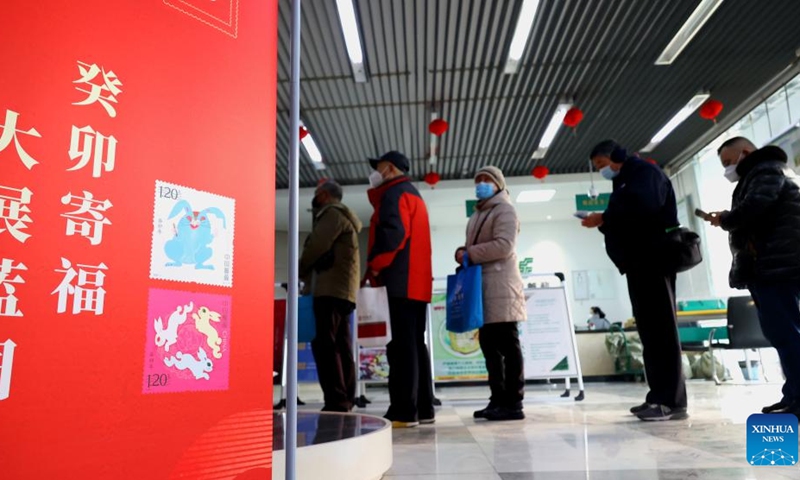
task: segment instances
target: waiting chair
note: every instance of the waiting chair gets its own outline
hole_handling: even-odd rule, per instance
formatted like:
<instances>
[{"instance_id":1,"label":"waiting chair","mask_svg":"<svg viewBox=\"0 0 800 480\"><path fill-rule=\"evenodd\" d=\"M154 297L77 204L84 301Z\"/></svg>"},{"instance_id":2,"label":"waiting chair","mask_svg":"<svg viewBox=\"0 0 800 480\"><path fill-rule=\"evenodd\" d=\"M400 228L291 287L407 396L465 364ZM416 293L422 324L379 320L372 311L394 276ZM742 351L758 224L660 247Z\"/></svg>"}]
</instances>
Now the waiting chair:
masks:
<instances>
[{"instance_id":1,"label":"waiting chair","mask_svg":"<svg viewBox=\"0 0 800 480\"><path fill-rule=\"evenodd\" d=\"M744 350L755 349L758 354L762 372L766 381L768 381L761 353L761 348L771 348L770 342L765 338L761 329L756 306L751 296L729 297L727 307L727 329L729 344L721 344L717 343L716 347L731 350ZM716 359L713 353L715 330L712 330L710 336L710 348L712 355L712 361L713 379L717 385L722 384L716 372ZM746 367L749 371L750 366L748 359Z\"/></svg>"}]
</instances>

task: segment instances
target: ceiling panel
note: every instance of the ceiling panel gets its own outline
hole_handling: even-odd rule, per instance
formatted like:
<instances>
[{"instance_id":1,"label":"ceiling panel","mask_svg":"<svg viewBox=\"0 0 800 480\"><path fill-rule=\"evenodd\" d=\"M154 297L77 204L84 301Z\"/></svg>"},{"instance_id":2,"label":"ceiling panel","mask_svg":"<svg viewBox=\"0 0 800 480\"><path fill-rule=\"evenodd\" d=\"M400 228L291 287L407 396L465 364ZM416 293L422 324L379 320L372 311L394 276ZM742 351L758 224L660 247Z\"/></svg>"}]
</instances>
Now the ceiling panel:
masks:
<instances>
[{"instance_id":1,"label":"ceiling panel","mask_svg":"<svg viewBox=\"0 0 800 480\"><path fill-rule=\"evenodd\" d=\"M506 54L522 1L487 2L476 0L354 0L362 28L369 82L354 82L334 1L304 0L302 17L301 114L325 158L327 170L317 171L301 148L301 186L312 186L322 177L332 177L344 184L365 184L369 173L365 159L397 148L412 158L412 176L421 177L430 169L428 123L434 110L449 122L450 129L441 139L436 169L445 180L467 177L485 163L496 164L510 176L526 176L537 162L548 166L553 174L586 171L588 150L598 141L611 137L637 151L695 94L706 89L726 105L722 118L795 60L800 41L800 29L796 28L800 5L796 0L747 1L726 0L671 67L653 65L657 56L697 5L697 0L650 1L633 0L542 0L518 73L504 75ZM289 129L289 30L291 1L280 2L277 180L278 189L288 186ZM544 160L530 159L560 99L573 99L586 115L575 132L562 128ZM693 114L649 155L665 165L714 125Z\"/></svg>"}]
</instances>

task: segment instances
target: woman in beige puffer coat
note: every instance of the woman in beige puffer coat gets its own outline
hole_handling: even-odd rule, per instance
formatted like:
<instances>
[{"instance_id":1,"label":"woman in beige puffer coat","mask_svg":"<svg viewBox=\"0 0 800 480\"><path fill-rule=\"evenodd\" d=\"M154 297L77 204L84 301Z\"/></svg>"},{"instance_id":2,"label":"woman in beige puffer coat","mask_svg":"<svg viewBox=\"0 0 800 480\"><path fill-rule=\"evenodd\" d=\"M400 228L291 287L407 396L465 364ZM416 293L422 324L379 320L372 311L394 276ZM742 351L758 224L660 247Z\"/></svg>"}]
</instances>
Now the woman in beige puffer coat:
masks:
<instances>
[{"instance_id":1,"label":"woman in beige puffer coat","mask_svg":"<svg viewBox=\"0 0 800 480\"><path fill-rule=\"evenodd\" d=\"M524 420L522 405L525 384L522 353L519 338L518 323L527 320L526 302L515 249L519 228L519 221L510 197L502 171L490 165L479 170L475 177L476 195L479 201L467 227L466 245L457 250L456 259L460 264L465 252L471 265L482 265L484 325L479 331L481 348L485 358L491 392L490 402L487 408L475 412L473 417L491 420Z\"/></svg>"}]
</instances>

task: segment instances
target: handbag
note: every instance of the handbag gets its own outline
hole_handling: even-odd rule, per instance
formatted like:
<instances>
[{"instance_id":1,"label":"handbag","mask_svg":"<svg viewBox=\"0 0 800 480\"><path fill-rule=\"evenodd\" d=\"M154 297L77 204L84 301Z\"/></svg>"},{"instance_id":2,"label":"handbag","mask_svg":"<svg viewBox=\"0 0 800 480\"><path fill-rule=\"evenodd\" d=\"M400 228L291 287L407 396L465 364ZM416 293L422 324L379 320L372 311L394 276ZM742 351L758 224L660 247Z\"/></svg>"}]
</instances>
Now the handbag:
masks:
<instances>
[{"instance_id":1,"label":"handbag","mask_svg":"<svg viewBox=\"0 0 800 480\"><path fill-rule=\"evenodd\" d=\"M372 288L366 287L360 289L357 294L357 307L356 305L358 341L361 347L383 347L391 341L391 323L387 287Z\"/></svg>"},{"instance_id":2,"label":"handbag","mask_svg":"<svg viewBox=\"0 0 800 480\"><path fill-rule=\"evenodd\" d=\"M463 259L462 269L455 274L447 277L446 330L455 333L465 333L481 328L483 324L482 265L468 266L468 256L465 252Z\"/></svg>"},{"instance_id":3,"label":"handbag","mask_svg":"<svg viewBox=\"0 0 800 480\"><path fill-rule=\"evenodd\" d=\"M665 248L670 268L677 273L685 272L693 268L702 262L703 258L700 246L701 242L698 234L686 228L678 226L666 231L666 243Z\"/></svg>"}]
</instances>

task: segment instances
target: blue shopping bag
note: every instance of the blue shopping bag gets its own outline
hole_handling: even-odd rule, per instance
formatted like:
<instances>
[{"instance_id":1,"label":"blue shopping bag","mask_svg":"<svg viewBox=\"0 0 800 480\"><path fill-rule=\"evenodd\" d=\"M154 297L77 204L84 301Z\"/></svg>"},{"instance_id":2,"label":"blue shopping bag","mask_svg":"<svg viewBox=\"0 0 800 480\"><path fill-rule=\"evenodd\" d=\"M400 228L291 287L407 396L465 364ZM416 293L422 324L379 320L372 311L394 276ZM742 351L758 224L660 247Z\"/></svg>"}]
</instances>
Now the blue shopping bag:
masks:
<instances>
[{"instance_id":1,"label":"blue shopping bag","mask_svg":"<svg viewBox=\"0 0 800 480\"><path fill-rule=\"evenodd\" d=\"M454 275L448 276L447 285L446 326L448 331L456 333L464 333L483 327L482 275L482 269L481 265L473 266L468 266L468 259L465 253L462 269Z\"/></svg>"},{"instance_id":2,"label":"blue shopping bag","mask_svg":"<svg viewBox=\"0 0 800 480\"><path fill-rule=\"evenodd\" d=\"M312 341L316 335L316 329L314 312L313 307L313 296L303 296L298 298L298 343L307 343Z\"/></svg>"}]
</instances>

